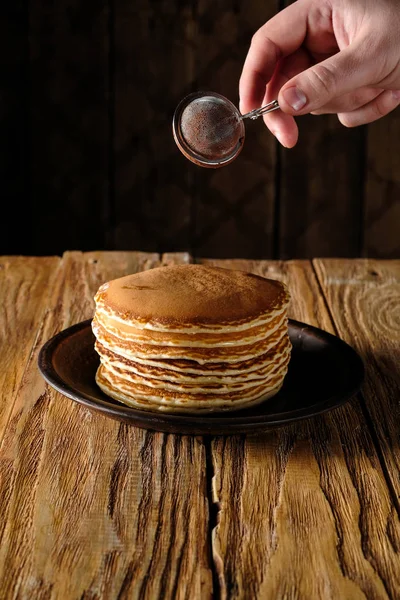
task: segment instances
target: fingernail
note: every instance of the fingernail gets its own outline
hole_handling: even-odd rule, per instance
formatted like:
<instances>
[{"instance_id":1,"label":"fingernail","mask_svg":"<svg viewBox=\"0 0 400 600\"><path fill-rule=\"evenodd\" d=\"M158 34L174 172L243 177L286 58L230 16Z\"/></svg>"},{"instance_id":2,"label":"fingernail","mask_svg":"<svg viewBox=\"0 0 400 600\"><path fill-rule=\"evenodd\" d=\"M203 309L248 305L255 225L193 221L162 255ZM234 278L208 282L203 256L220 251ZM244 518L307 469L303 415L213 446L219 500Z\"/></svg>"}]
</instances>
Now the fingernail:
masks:
<instances>
[{"instance_id":1,"label":"fingernail","mask_svg":"<svg viewBox=\"0 0 400 600\"><path fill-rule=\"evenodd\" d=\"M400 90L394 90L392 93L395 101L400 101Z\"/></svg>"},{"instance_id":2,"label":"fingernail","mask_svg":"<svg viewBox=\"0 0 400 600\"><path fill-rule=\"evenodd\" d=\"M283 91L283 96L285 100L293 109L293 110L298 111L302 109L307 103L307 99L304 93L299 88L295 87L291 87Z\"/></svg>"}]
</instances>

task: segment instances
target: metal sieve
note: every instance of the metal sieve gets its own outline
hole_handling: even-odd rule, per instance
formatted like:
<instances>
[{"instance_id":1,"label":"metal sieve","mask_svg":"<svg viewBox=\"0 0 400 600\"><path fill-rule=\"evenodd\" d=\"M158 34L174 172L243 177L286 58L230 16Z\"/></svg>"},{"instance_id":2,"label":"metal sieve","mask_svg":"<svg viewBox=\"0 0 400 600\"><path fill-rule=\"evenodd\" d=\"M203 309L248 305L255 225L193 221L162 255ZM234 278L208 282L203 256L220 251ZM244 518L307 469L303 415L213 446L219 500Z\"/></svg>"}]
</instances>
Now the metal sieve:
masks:
<instances>
[{"instance_id":1,"label":"metal sieve","mask_svg":"<svg viewBox=\"0 0 400 600\"><path fill-rule=\"evenodd\" d=\"M178 104L173 117L173 132L174 138L181 152L190 160L200 166L211 168L217 168L228 164L236 158L242 149L245 137L245 129L243 120L246 118L255 119L261 115L280 108L276 100L260 108L242 115L234 104L224 96L214 92L204 91L188 95Z\"/></svg>"}]
</instances>

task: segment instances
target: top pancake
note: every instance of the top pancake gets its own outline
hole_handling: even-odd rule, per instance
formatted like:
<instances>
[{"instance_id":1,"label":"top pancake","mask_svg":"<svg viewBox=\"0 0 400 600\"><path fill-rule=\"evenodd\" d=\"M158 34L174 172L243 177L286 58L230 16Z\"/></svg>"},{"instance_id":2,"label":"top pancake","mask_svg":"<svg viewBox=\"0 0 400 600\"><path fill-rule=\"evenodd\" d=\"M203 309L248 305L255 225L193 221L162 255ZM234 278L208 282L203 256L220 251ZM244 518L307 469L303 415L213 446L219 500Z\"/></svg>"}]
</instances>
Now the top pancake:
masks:
<instances>
[{"instance_id":1,"label":"top pancake","mask_svg":"<svg viewBox=\"0 0 400 600\"><path fill-rule=\"evenodd\" d=\"M96 309L123 321L147 328L174 330L200 328L214 328L230 326L242 328L255 325L258 321L271 318L272 314L282 311L289 303L289 295L285 285L280 282L245 272L223 268L199 265L174 265L152 269L113 280L101 286L95 297Z\"/></svg>"}]
</instances>

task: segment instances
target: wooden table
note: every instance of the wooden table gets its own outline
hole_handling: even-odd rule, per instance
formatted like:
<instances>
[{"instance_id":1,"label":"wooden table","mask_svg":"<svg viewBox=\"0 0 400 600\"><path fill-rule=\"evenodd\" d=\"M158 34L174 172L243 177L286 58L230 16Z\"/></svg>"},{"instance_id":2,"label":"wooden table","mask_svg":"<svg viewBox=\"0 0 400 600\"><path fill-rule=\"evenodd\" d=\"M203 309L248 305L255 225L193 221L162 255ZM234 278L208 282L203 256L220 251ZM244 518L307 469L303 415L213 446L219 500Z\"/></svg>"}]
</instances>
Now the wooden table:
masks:
<instances>
[{"instance_id":1,"label":"wooden table","mask_svg":"<svg viewBox=\"0 0 400 600\"><path fill-rule=\"evenodd\" d=\"M368 374L361 394L343 407L316 418L260 435L211 438L176 436L134 428L87 409L53 391L45 383L37 367L38 352L45 341L59 331L94 314L93 292L106 280L159 265L191 260L187 254L161 256L134 252L68 252L62 257L0 257L0 349L1 353L0 462L0 599L203 599L212 598L335 600L400 598L400 392L400 261L318 259L311 261L276 262L264 261L200 261L249 270L288 282L292 297L290 316L339 335L359 351L365 360Z\"/></svg>"}]
</instances>

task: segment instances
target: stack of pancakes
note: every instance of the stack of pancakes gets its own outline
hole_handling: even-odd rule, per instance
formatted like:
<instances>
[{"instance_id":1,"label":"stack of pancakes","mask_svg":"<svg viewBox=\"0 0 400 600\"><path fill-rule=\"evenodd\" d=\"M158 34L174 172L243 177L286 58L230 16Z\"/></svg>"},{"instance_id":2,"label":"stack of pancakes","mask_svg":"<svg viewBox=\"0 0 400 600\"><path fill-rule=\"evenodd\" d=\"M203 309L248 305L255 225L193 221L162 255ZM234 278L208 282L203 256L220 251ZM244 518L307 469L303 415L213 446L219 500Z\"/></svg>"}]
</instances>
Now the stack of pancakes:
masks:
<instances>
[{"instance_id":1,"label":"stack of pancakes","mask_svg":"<svg viewBox=\"0 0 400 600\"><path fill-rule=\"evenodd\" d=\"M175 265L156 268L110 281L100 287L95 297L96 308L91 327L96 338L95 347L100 357L100 365L96 374L96 382L107 395L127 405L145 410L187 413L202 413L243 409L259 403L275 395L281 387L287 371L291 348L288 332L287 307L290 299L285 284L249 273L234 270L198 265Z\"/></svg>"}]
</instances>

